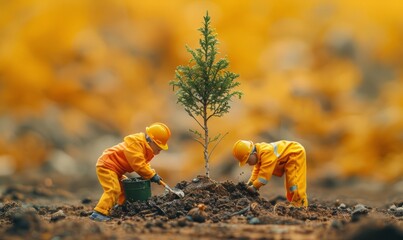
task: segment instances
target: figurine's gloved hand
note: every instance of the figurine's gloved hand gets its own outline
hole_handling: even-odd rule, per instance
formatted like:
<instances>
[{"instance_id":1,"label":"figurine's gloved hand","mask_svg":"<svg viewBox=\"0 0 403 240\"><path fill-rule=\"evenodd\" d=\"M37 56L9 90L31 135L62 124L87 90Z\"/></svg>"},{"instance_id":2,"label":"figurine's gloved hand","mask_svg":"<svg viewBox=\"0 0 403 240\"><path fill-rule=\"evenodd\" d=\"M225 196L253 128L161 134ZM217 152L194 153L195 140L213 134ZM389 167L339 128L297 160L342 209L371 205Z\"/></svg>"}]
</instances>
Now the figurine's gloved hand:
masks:
<instances>
[{"instance_id":1,"label":"figurine's gloved hand","mask_svg":"<svg viewBox=\"0 0 403 240\"><path fill-rule=\"evenodd\" d=\"M122 175L120 179L120 181L125 181L123 180L129 179L126 175Z\"/></svg>"},{"instance_id":2,"label":"figurine's gloved hand","mask_svg":"<svg viewBox=\"0 0 403 240\"><path fill-rule=\"evenodd\" d=\"M250 185L247 189L248 192L253 193L257 193L257 189L252 185Z\"/></svg>"},{"instance_id":3,"label":"figurine's gloved hand","mask_svg":"<svg viewBox=\"0 0 403 240\"><path fill-rule=\"evenodd\" d=\"M160 181L163 179L157 174L156 174L149 180L152 182L160 184Z\"/></svg>"}]
</instances>

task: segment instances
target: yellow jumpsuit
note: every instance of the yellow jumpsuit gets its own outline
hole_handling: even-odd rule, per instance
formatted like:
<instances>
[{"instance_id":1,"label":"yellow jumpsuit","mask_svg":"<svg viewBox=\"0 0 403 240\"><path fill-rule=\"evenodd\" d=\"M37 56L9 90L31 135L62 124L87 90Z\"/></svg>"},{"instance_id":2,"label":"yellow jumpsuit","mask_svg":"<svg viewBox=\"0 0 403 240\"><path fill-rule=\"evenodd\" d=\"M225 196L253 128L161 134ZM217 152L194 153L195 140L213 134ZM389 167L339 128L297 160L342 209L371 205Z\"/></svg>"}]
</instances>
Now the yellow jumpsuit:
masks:
<instances>
[{"instance_id":1,"label":"yellow jumpsuit","mask_svg":"<svg viewBox=\"0 0 403 240\"><path fill-rule=\"evenodd\" d=\"M125 137L123 142L105 150L99 158L96 165L96 172L100 183L104 191L99 201L94 210L99 212L105 215L109 215L110 209L116 204L123 204L125 200L125 196L122 187L121 181L124 177L123 173L130 172L135 172L145 179L149 179L153 177L155 173L155 170L151 168L149 163L155 155L147 142L144 133L137 133Z\"/></svg>"},{"instance_id":2,"label":"yellow jumpsuit","mask_svg":"<svg viewBox=\"0 0 403 240\"><path fill-rule=\"evenodd\" d=\"M286 197L294 206L308 206L308 203L306 191L306 155L304 147L300 144L296 142L282 140L277 142L269 143L255 143L258 162L254 167L249 182L257 189L268 183L272 175L280 177L285 173L285 179Z\"/></svg>"}]
</instances>

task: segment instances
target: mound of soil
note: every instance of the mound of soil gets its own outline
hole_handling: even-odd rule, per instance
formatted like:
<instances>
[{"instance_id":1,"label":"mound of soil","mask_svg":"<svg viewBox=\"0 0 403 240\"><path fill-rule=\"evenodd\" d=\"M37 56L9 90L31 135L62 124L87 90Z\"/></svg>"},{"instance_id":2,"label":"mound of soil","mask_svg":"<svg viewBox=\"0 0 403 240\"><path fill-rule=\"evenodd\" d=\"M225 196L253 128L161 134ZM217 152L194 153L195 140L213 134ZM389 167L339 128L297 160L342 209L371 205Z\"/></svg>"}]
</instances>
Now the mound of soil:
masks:
<instances>
[{"instance_id":1,"label":"mound of soil","mask_svg":"<svg viewBox=\"0 0 403 240\"><path fill-rule=\"evenodd\" d=\"M206 220L214 223L219 222L227 221L233 216L250 213L255 215L266 214L272 209L272 202L260 197L259 194L252 194L247 192L245 183L241 183L235 184L228 181L222 183L216 182L211 179L204 176L199 176L189 182L183 181L177 184L175 188L180 189L186 194L182 199L175 194L168 191L163 195L159 196L154 196L146 202L142 201L126 202L123 206L116 208L112 211L112 216L120 218L127 216L137 216L144 217L151 216L156 217L161 216L165 216L169 219L175 219L187 216L188 212L199 204L204 204L206 207L205 211L208 216ZM264 211L257 211L258 208L264 209Z\"/></svg>"}]
</instances>

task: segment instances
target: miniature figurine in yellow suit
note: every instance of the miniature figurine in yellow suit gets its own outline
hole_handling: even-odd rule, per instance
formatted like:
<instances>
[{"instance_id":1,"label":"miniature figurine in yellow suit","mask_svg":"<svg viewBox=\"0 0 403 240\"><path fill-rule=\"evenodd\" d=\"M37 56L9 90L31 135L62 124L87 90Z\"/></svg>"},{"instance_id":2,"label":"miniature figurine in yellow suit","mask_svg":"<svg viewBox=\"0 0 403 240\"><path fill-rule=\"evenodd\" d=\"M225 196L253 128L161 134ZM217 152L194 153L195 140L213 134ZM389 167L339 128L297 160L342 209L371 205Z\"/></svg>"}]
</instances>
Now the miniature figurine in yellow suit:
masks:
<instances>
[{"instance_id":1,"label":"miniature figurine in yellow suit","mask_svg":"<svg viewBox=\"0 0 403 240\"><path fill-rule=\"evenodd\" d=\"M239 165L242 166L247 163L252 166L254 166L251 177L248 182L248 191L255 192L262 186L267 184L272 175L279 177L283 176L285 172L285 179L286 197L294 206L301 207L307 207L308 203L306 191L306 155L304 147L300 144L296 142L284 140L270 143L263 142L254 144L252 141L246 140L238 140L233 147L233 156L239 161Z\"/></svg>"},{"instance_id":2,"label":"miniature figurine in yellow suit","mask_svg":"<svg viewBox=\"0 0 403 240\"><path fill-rule=\"evenodd\" d=\"M146 128L146 133L138 133L129 135L124 138L124 141L116 145L105 150L99 158L96 165L96 172L100 183L104 191L90 218L97 221L106 221L110 220L109 213L112 207L116 204L120 205L124 203L125 197L122 186L121 180L127 178L124 174L127 172L135 172L140 175L143 179L149 179L153 182L160 184L161 177L157 174L155 170L151 168L150 163L154 156L159 154L161 150L168 150L168 141L171 134L170 130L164 123L154 123Z\"/></svg>"}]
</instances>

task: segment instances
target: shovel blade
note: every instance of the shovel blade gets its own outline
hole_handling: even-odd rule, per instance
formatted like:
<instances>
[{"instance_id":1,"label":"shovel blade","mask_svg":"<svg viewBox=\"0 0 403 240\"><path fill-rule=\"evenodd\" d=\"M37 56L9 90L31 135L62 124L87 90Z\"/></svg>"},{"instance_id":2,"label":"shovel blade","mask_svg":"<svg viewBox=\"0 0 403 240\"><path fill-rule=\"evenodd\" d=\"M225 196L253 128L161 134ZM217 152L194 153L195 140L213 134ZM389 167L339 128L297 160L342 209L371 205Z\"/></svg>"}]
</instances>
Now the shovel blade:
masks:
<instances>
[{"instance_id":1,"label":"shovel blade","mask_svg":"<svg viewBox=\"0 0 403 240\"><path fill-rule=\"evenodd\" d=\"M172 192L178 196L182 198L183 198L185 194L184 193L182 190L174 188L173 190L172 188Z\"/></svg>"},{"instance_id":2,"label":"shovel blade","mask_svg":"<svg viewBox=\"0 0 403 240\"><path fill-rule=\"evenodd\" d=\"M165 181L160 180L160 184L161 184L169 191L175 194L181 198L185 197L184 196L184 192L181 190L176 188L172 189L169 185L164 182Z\"/></svg>"},{"instance_id":3,"label":"shovel blade","mask_svg":"<svg viewBox=\"0 0 403 240\"><path fill-rule=\"evenodd\" d=\"M181 198L185 197L184 196L184 192L182 190L174 188L175 189L173 189L168 186L164 187L170 192L175 194Z\"/></svg>"}]
</instances>

